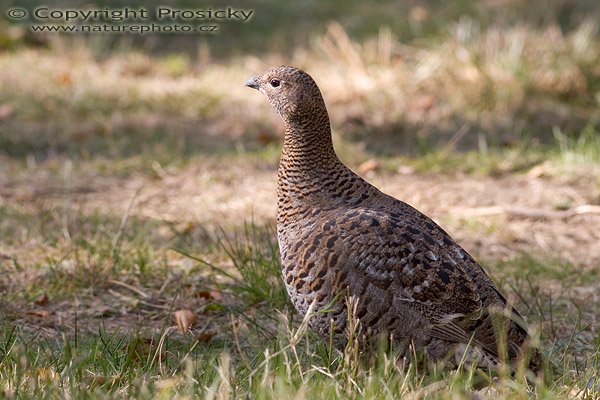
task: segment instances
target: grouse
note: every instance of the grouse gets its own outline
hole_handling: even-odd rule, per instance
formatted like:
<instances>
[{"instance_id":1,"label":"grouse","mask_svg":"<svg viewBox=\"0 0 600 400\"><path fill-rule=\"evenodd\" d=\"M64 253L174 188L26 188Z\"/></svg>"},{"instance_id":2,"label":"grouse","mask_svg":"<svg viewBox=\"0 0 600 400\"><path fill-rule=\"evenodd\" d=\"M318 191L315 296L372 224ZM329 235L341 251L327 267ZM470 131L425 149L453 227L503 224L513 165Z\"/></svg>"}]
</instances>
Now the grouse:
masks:
<instances>
[{"instance_id":1,"label":"grouse","mask_svg":"<svg viewBox=\"0 0 600 400\"><path fill-rule=\"evenodd\" d=\"M541 357L538 351L532 348L523 318L505 299L479 264L438 225L413 207L380 191L353 172L341 162L334 151L328 114L321 92L312 77L296 67L280 66L248 79L244 85L261 91L284 121L285 133L277 180L277 233L285 285L292 302L302 316L312 307L316 311L309 322L312 329L342 347L347 340L349 302L353 298L361 338L383 337L393 341L394 348L404 351L411 346L435 360L447 359L455 363L464 358L480 367L496 369L500 361L516 362L529 355L529 368L535 371L540 367Z\"/></svg>"}]
</instances>

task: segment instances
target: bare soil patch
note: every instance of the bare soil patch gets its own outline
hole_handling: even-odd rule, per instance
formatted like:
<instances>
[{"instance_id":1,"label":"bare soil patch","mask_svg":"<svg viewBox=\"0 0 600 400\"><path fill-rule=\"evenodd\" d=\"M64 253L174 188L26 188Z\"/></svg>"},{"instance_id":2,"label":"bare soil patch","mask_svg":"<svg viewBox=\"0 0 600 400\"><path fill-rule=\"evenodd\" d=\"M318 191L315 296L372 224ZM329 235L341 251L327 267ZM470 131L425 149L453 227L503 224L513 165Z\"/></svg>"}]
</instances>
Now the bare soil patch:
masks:
<instances>
[{"instance_id":1,"label":"bare soil patch","mask_svg":"<svg viewBox=\"0 0 600 400\"><path fill-rule=\"evenodd\" d=\"M596 207L600 202L600 173L587 169L561 175L547 174L525 174L494 177L480 175L423 173L417 172L391 173L383 171L370 171L365 178L382 190L412 205L437 221L468 250L487 259L503 259L525 252L563 260L582 267L598 266L600 262L600 216ZM0 204L11 204L27 210L60 208L66 205L80 212L96 211L120 217L130 208L131 215L165 222L238 226L245 221L267 222L274 220L276 209L276 164L267 162L197 160L181 170L164 174L161 178L140 174L124 178L105 176L87 172L72 173L66 183L63 177L53 176L43 169L0 176ZM6 254L20 254L20 248L4 248Z\"/></svg>"},{"instance_id":2,"label":"bare soil patch","mask_svg":"<svg viewBox=\"0 0 600 400\"><path fill-rule=\"evenodd\" d=\"M366 178L384 191L414 206L437 221L464 247L485 264L496 264L525 254L544 259L571 264L578 274L598 273L600 262L600 215L594 207L599 203L600 175L592 170L572 171L568 174L536 173L496 176L423 173L400 167L397 173L381 170L366 172ZM196 159L183 169L156 174L138 173L123 177L103 175L84 167L73 167L65 176L64 165L54 160L55 166L41 165L34 168L10 167L0 173L0 205L16 209L34 218L44 209L59 220L70 213L107 215L118 221L123 217L157 221L156 234L170 237L191 227L222 227L226 230L244 225L244 221L273 224L276 208L276 162L234 159L227 162L215 159ZM182 307L202 314L211 301L198 295L198 290L205 290L202 274L162 284L146 285L133 276L116 277L124 283L140 288L148 296L143 296L114 281L110 266L100 263L97 270L99 283L69 299L52 299L45 305L24 298L2 307L5 317L35 333L47 337L75 328L95 333L101 324L107 330L128 331L133 325L149 333L173 323L172 313ZM33 280L43 280L50 269L43 261L50 257L61 261L58 268L68 270L77 262L78 245L64 238L49 243L45 238L22 234L23 238L0 239L0 263L10 272L0 279L0 287L11 291L26 290ZM541 290L558 291L575 303L586 303L584 319L595 319L598 298L590 285L569 289L551 277ZM158 251L169 269L186 272L197 263L163 247ZM215 319L210 313L202 315L201 331L218 331L217 326L231 323L222 316ZM591 204L591 211L579 214L568 212ZM561 336L570 336L569 327L561 325ZM193 254L203 255L203 248L199 244ZM20 261L19 271L12 265L15 259Z\"/></svg>"}]
</instances>

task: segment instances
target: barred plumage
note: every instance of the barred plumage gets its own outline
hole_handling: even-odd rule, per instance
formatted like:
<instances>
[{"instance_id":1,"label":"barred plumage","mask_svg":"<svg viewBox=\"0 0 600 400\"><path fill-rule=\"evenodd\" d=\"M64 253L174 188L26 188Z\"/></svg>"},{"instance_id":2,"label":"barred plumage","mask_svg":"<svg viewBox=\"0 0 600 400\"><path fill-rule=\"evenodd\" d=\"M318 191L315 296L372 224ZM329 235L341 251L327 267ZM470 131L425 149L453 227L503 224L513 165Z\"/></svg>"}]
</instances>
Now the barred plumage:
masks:
<instances>
[{"instance_id":1,"label":"barred plumage","mask_svg":"<svg viewBox=\"0 0 600 400\"><path fill-rule=\"evenodd\" d=\"M347 317L347 300L351 295L357 299L357 314L363 336L382 335L393 338L395 347L403 349L410 343L424 350L434 360L448 356L460 359L469 343L472 347L468 354L471 361L485 367L494 367L500 358L498 330L506 337L506 354L511 362L522 356L530 341L521 316L511 308L479 264L433 221L409 205L383 193L347 168L337 157L333 148L328 114L321 94L315 82L308 74L294 67L275 67L246 81L246 85L262 92L284 121L286 130L278 174L278 190L277 231L283 269L283 278L292 302L301 314L305 314L313 301L317 309L326 310L312 317L311 327L327 338L332 332L336 343L343 345L346 339ZM534 349L529 367L538 369L541 357Z\"/></svg>"}]
</instances>

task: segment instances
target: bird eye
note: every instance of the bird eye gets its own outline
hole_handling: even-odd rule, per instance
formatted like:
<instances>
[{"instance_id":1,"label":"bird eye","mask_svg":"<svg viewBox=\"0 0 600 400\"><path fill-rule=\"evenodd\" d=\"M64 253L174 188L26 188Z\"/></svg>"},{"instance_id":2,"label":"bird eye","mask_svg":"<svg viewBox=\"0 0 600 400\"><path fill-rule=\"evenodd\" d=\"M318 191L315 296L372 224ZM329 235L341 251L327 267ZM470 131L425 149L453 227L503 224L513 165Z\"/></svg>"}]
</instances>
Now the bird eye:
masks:
<instances>
[{"instance_id":1,"label":"bird eye","mask_svg":"<svg viewBox=\"0 0 600 400\"><path fill-rule=\"evenodd\" d=\"M274 87L279 87L281 83L282 82L278 79L271 79L270 82L271 86Z\"/></svg>"}]
</instances>

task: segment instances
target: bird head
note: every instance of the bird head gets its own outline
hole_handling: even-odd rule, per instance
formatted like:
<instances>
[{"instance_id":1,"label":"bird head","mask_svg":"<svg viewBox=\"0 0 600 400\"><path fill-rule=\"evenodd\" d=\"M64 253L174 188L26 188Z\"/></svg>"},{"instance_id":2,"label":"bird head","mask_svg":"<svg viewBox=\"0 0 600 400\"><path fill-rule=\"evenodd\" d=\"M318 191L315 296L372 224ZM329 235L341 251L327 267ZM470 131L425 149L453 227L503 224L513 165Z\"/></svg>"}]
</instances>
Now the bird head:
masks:
<instances>
[{"instance_id":1,"label":"bird head","mask_svg":"<svg viewBox=\"0 0 600 400\"><path fill-rule=\"evenodd\" d=\"M311 76L301 70L294 67L286 66L275 67L261 74L252 77L245 82L245 86L256 89L265 95L270 103L285 121L292 121L301 119L307 116L313 116L317 113L325 110L324 102L320 91Z\"/></svg>"}]
</instances>

